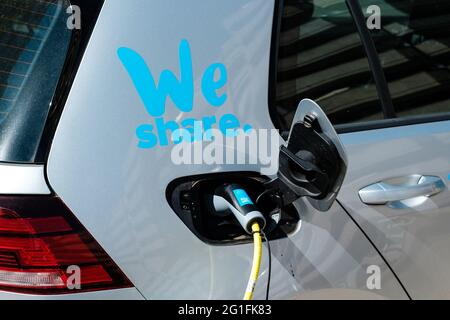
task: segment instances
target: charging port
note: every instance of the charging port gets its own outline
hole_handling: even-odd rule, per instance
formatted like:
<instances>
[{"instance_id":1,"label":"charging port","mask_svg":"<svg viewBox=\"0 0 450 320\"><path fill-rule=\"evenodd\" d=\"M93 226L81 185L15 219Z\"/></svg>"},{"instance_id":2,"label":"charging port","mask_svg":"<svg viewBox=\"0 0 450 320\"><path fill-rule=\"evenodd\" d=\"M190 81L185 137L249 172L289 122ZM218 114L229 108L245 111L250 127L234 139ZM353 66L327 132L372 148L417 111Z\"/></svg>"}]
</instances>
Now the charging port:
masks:
<instances>
[{"instance_id":1,"label":"charging port","mask_svg":"<svg viewBox=\"0 0 450 320\"><path fill-rule=\"evenodd\" d=\"M233 214L217 213L213 205L214 191L221 185L234 183L243 187L263 215L266 220L265 234L271 240L285 237L296 230L300 217L295 207L291 204L281 208L276 194L267 194L266 184L270 179L257 173L251 172L231 172L229 173L211 174L179 178L171 182L167 188L166 195L168 202L177 215L184 223L198 238L207 243L217 245L239 244L253 241L251 235L245 232Z\"/></svg>"}]
</instances>

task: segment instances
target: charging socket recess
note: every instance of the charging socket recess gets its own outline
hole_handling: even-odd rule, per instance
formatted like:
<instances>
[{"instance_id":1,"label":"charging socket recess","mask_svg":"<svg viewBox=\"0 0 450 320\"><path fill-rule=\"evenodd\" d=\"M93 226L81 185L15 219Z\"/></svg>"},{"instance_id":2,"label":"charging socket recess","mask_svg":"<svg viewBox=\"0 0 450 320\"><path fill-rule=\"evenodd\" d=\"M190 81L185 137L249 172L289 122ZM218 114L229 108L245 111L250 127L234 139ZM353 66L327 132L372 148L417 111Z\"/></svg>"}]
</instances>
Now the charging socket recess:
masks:
<instances>
[{"instance_id":1,"label":"charging socket recess","mask_svg":"<svg viewBox=\"0 0 450 320\"><path fill-rule=\"evenodd\" d=\"M213 207L213 193L220 186L227 184L238 184L246 191L266 220L265 233L269 239L280 239L296 231L300 216L293 203L303 197L319 212L329 210L335 200L344 180L348 163L345 149L333 126L319 105L312 100L304 99L299 103L286 144L280 147L278 176L271 179L258 173L250 172L224 172L179 178L169 184L166 193L167 200L174 211L191 231L200 239L208 243L221 245L242 243L252 241L251 237L239 224L233 215L219 215Z\"/></svg>"},{"instance_id":2,"label":"charging socket recess","mask_svg":"<svg viewBox=\"0 0 450 320\"><path fill-rule=\"evenodd\" d=\"M233 172L225 173L209 174L179 178L170 183L166 191L166 197L171 207L187 227L201 240L209 244L220 245L226 245L246 243L252 241L252 237L243 230L233 215L217 215L212 205L213 192L218 187L226 183L236 183L243 187L248 193L266 219L267 225L264 231L267 237L271 240L283 238L296 230L300 217L296 208L292 204L279 209L276 199L268 201L267 197L258 197L266 191L265 185L271 179L254 172Z\"/></svg>"}]
</instances>

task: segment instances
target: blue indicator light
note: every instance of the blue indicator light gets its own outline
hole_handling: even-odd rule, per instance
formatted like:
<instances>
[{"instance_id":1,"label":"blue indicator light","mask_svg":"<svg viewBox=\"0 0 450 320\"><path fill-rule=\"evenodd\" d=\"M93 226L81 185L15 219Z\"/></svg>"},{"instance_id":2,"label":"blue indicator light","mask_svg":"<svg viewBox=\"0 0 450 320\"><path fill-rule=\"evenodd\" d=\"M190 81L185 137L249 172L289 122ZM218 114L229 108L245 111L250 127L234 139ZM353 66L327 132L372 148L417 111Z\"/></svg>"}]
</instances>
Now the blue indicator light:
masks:
<instances>
[{"instance_id":1,"label":"blue indicator light","mask_svg":"<svg viewBox=\"0 0 450 320\"><path fill-rule=\"evenodd\" d=\"M246 192L242 189L235 189L237 190L233 190L234 195L235 195L240 206L248 205L249 204L253 204L252 200L250 198Z\"/></svg>"}]
</instances>

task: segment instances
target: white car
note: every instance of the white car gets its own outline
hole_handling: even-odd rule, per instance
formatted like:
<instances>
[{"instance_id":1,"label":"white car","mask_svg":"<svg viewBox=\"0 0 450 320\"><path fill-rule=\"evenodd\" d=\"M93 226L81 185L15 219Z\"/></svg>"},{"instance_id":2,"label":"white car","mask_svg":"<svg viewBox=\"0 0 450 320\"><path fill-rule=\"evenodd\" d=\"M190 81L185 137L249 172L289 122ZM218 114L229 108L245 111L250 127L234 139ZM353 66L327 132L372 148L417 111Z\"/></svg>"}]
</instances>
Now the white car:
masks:
<instances>
[{"instance_id":1,"label":"white car","mask_svg":"<svg viewBox=\"0 0 450 320\"><path fill-rule=\"evenodd\" d=\"M0 299L241 299L248 288L255 299L450 299L450 159L450 0L335 0L190 0L2 0L0 4ZM215 141L274 129L276 152L265 152L268 161L221 162L203 158L191 163L174 158L175 147L203 145L206 132L219 132ZM257 222L264 232L253 230L256 238L263 235L272 252L262 251L260 271L253 268L252 224ZM224 140L220 146L250 158L261 154ZM251 269L255 278L247 282Z\"/></svg>"}]
</instances>

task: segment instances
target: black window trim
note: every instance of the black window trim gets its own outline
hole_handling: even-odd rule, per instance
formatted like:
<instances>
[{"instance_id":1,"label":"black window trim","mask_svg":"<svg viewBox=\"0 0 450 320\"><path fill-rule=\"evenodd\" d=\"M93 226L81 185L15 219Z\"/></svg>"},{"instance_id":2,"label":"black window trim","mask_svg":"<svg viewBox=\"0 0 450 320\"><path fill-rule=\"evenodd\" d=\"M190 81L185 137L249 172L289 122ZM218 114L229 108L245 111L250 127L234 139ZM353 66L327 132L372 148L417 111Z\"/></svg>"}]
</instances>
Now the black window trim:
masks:
<instances>
[{"instance_id":1,"label":"black window trim","mask_svg":"<svg viewBox=\"0 0 450 320\"><path fill-rule=\"evenodd\" d=\"M49 155L52 142L64 107L83 56L105 0L68 0L69 4L79 6L81 10L81 29L73 29L68 51L61 75L52 100L51 105L45 124L44 129L33 164L46 164Z\"/></svg>"},{"instance_id":2,"label":"black window trim","mask_svg":"<svg viewBox=\"0 0 450 320\"><path fill-rule=\"evenodd\" d=\"M424 116L413 116L398 118L394 118L378 120L374 120L369 122L354 123L342 124L333 126L338 134L342 134L363 131L397 127L405 126L438 122L450 120L450 113L437 113L435 114L431 114Z\"/></svg>"},{"instance_id":3,"label":"black window trim","mask_svg":"<svg viewBox=\"0 0 450 320\"><path fill-rule=\"evenodd\" d=\"M282 16L284 5L284 0L275 0L274 13L272 29L270 52L269 65L269 75L268 96L269 114L272 122L277 129L281 129L284 127L281 123L281 117L278 116L276 102L276 93L277 77L278 65L279 43L279 37L281 29Z\"/></svg>"},{"instance_id":4,"label":"black window trim","mask_svg":"<svg viewBox=\"0 0 450 320\"><path fill-rule=\"evenodd\" d=\"M38 154L41 147L42 137L43 137L43 133L48 122L45 120L44 125L42 129L39 133L40 137L38 138L37 145L34 156L31 156L30 159L25 161L19 160L6 159L0 160L0 164L15 164L24 165L43 164L43 161L38 161ZM63 68L61 69L60 78L61 78L66 67L67 61L67 57L74 44L74 33L72 32L69 37L68 42L69 42L67 47L66 56L64 60ZM58 80L56 88L58 88L60 84L60 80ZM70 4L72 0L66 0L66 3ZM53 105L53 97L50 102L50 105ZM54 97L56 92L55 88L53 96ZM48 111L50 113L51 106ZM23 143L20 140L19 143ZM63 10L65 11L65 7Z\"/></svg>"},{"instance_id":5,"label":"black window trim","mask_svg":"<svg viewBox=\"0 0 450 320\"><path fill-rule=\"evenodd\" d=\"M359 2L358 0L346 0L346 4L353 18L366 54L369 65L376 87L384 118L387 119L396 118L396 114L394 108L391 98L390 92L380 60L379 55L376 49L375 44L365 24L366 20Z\"/></svg>"},{"instance_id":6,"label":"black window trim","mask_svg":"<svg viewBox=\"0 0 450 320\"><path fill-rule=\"evenodd\" d=\"M356 123L351 123L335 125L335 130L340 134L363 131L387 128L444 121L450 120L450 112L446 113L431 114L415 116L401 117L389 117L389 110L384 109L392 107L393 111L394 109L390 95L389 97L390 103L381 106L385 115L385 119ZM285 129L280 116L278 116L276 102L276 89L277 81L278 59L279 37L280 32L284 5L284 0L275 0L274 14L271 40L271 44L269 64L269 84L268 97L269 113L271 120L275 127L280 130ZM367 57L376 55L376 60L381 65L372 38L367 39L369 42L364 43L361 30L368 30L356 20L352 9L359 8L360 14L364 17L360 4L357 0L345 0L350 12L353 17L362 41ZM373 63L369 59L369 64L375 80L375 76L379 73L374 73ZM381 84L382 87L386 86L389 93L389 90L384 76L384 72L381 68L385 85ZM387 93L380 92L377 83L377 91L381 101L382 95ZM388 112L388 117L386 117L386 111ZM367 52L370 49L375 51Z\"/></svg>"}]
</instances>

